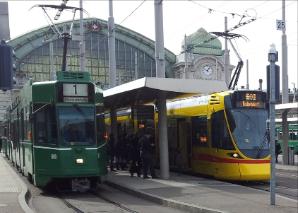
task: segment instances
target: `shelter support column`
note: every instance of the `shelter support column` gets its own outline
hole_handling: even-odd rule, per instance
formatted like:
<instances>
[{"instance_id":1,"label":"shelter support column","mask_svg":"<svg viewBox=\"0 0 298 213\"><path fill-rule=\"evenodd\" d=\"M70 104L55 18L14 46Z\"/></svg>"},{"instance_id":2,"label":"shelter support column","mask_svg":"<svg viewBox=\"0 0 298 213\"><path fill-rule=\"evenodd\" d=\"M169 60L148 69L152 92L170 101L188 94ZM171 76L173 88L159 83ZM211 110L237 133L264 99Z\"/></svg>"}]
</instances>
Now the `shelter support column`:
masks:
<instances>
[{"instance_id":1,"label":"shelter support column","mask_svg":"<svg viewBox=\"0 0 298 213\"><path fill-rule=\"evenodd\" d=\"M110 113L111 127L111 133L112 133L114 137L114 141L115 145L117 144L118 140L117 124L117 116L116 109L111 109Z\"/></svg>"},{"instance_id":2,"label":"shelter support column","mask_svg":"<svg viewBox=\"0 0 298 213\"><path fill-rule=\"evenodd\" d=\"M160 177L163 179L169 179L169 165L168 144L167 123L167 116L166 97L166 93L162 90L159 95L158 100L157 107L158 105L158 129L160 158Z\"/></svg>"},{"instance_id":3,"label":"shelter support column","mask_svg":"<svg viewBox=\"0 0 298 213\"><path fill-rule=\"evenodd\" d=\"M289 163L289 157L288 140L289 133L287 117L288 117L288 111L286 110L285 109L282 113L282 130L283 136L282 134L283 147L283 151L282 149L283 155L283 163L284 165L288 165Z\"/></svg>"}]
</instances>

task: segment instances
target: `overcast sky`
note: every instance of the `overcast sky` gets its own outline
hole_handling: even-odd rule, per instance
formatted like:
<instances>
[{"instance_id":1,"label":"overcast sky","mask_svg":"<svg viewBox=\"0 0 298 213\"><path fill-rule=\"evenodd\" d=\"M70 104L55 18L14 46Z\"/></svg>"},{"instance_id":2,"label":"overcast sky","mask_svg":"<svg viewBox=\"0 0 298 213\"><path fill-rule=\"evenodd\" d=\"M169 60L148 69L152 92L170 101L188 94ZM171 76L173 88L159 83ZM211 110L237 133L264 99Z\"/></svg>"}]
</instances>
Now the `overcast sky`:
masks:
<instances>
[{"instance_id":1,"label":"overcast sky","mask_svg":"<svg viewBox=\"0 0 298 213\"><path fill-rule=\"evenodd\" d=\"M181 52L181 44L185 34L190 35L202 27L209 32L224 30L224 17L228 16L228 28L230 29L238 24L248 20L255 15L258 19L231 32L245 35L249 40L241 39L237 39L233 41L243 61L249 60L249 71L250 75L249 79L250 89L258 89L258 79L262 78L265 82L266 74L265 68L268 63L267 56L270 44L274 43L279 54L279 59L278 63L281 67L281 38L282 32L276 29L276 20L282 17L282 0L252 1L194 1L186 0L182 1L174 0L167 0L163 2L164 32L165 47L172 51L177 55ZM149 38L155 41L154 20L154 2L150 0L145 1L141 0L128 1L118 0L114 2L114 18L116 23L140 33ZM62 1L14 1L10 0L9 6L11 37L12 39L38 28L49 25L41 8L34 8L29 10L33 5L40 4L60 4ZM286 0L286 32L288 44L288 66L289 88L293 88L292 81L297 86L297 26L298 22L297 11L297 0ZM83 17L94 17L107 20L109 15L109 8L107 0L102 0L98 1L84 1L84 8L88 13ZM246 66L243 67L238 86L246 85ZM59 21L67 20L71 18L71 12L63 12ZM238 59L231 48L231 63L237 66ZM72 0L68 2L68 6L79 6L79 1ZM50 16L53 18L56 12L49 11ZM240 20L242 15L246 15L246 18ZM225 42L221 39L223 47Z\"/></svg>"}]
</instances>

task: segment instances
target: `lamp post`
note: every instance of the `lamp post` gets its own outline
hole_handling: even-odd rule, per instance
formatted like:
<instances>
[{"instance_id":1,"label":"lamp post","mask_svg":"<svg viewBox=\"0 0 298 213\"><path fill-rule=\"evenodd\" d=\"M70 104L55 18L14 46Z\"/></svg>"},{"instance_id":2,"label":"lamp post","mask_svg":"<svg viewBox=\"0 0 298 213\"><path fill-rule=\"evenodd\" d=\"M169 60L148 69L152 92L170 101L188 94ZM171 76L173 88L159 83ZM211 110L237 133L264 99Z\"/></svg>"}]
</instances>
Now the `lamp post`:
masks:
<instances>
[{"instance_id":1,"label":"lamp post","mask_svg":"<svg viewBox=\"0 0 298 213\"><path fill-rule=\"evenodd\" d=\"M293 86L293 103L297 102L296 101L296 89L295 84L296 83L292 82Z\"/></svg>"},{"instance_id":2,"label":"lamp post","mask_svg":"<svg viewBox=\"0 0 298 213\"><path fill-rule=\"evenodd\" d=\"M278 53L275 48L275 44L272 44L270 48L268 56L268 60L270 63L269 73L270 77L270 91L268 91L270 95L269 104L269 108L270 112L269 116L270 122L270 146L271 160L270 181L270 203L271 205L275 205L275 189L276 185L275 174L275 102L276 100L275 95L276 97L275 90L275 84L276 72L275 68L276 68L275 62L279 61L278 60ZM268 87L267 90L269 89Z\"/></svg>"}]
</instances>

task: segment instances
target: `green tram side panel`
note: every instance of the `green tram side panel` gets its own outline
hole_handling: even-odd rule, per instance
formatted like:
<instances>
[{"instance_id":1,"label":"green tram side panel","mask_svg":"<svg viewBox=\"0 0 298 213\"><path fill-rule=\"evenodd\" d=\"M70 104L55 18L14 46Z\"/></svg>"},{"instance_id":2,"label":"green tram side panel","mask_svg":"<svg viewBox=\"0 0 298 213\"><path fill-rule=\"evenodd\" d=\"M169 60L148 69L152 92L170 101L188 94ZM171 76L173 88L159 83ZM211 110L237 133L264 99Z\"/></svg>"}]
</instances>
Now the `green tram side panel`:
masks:
<instances>
[{"instance_id":1,"label":"green tram side panel","mask_svg":"<svg viewBox=\"0 0 298 213\"><path fill-rule=\"evenodd\" d=\"M42 187L48 183L54 178L64 178L87 177L96 177L104 175L107 173L106 166L106 157L105 152L99 151L102 149L85 149L84 147L62 148L55 149L51 148L47 149L46 147L40 148L34 147L34 154L36 159L40 159L35 163L35 182L37 186ZM76 163L76 159L83 159L84 163L80 164ZM95 161L98 164L94 164Z\"/></svg>"},{"instance_id":2,"label":"green tram side panel","mask_svg":"<svg viewBox=\"0 0 298 213\"><path fill-rule=\"evenodd\" d=\"M32 99L33 103L50 103L55 101L56 99L56 81L46 81L44 82L37 82L32 84Z\"/></svg>"},{"instance_id":3,"label":"green tram side panel","mask_svg":"<svg viewBox=\"0 0 298 213\"><path fill-rule=\"evenodd\" d=\"M36 82L32 84L32 91L33 95L32 99L33 103L49 103L53 102L58 99L56 98L57 94L56 89L57 91L57 86L56 86L58 82L73 83L89 83L91 82L90 73L86 72L70 72L67 71L63 72L56 72L57 81L52 81Z\"/></svg>"}]
</instances>

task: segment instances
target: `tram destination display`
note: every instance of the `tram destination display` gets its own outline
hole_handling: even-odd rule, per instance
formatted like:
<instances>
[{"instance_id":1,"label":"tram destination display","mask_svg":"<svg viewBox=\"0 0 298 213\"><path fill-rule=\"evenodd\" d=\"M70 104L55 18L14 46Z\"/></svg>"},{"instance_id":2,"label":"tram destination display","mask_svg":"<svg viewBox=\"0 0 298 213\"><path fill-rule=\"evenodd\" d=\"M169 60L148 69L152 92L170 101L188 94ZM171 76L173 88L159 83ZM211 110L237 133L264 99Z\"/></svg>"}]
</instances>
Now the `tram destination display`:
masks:
<instances>
[{"instance_id":1,"label":"tram destination display","mask_svg":"<svg viewBox=\"0 0 298 213\"><path fill-rule=\"evenodd\" d=\"M238 108L265 108L266 95L263 94L265 93L260 93L256 91L237 91L239 92L235 92L233 96L233 102L235 107Z\"/></svg>"},{"instance_id":2,"label":"tram destination display","mask_svg":"<svg viewBox=\"0 0 298 213\"><path fill-rule=\"evenodd\" d=\"M76 102L74 103L81 102L88 102L88 84L78 84L68 83L64 83L63 86L63 102Z\"/></svg>"}]
</instances>

